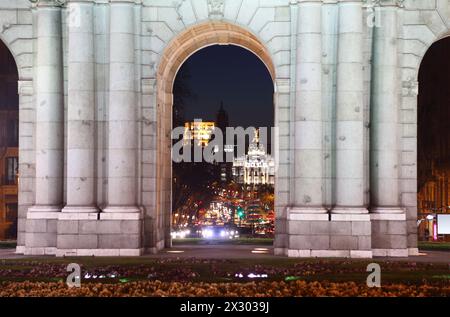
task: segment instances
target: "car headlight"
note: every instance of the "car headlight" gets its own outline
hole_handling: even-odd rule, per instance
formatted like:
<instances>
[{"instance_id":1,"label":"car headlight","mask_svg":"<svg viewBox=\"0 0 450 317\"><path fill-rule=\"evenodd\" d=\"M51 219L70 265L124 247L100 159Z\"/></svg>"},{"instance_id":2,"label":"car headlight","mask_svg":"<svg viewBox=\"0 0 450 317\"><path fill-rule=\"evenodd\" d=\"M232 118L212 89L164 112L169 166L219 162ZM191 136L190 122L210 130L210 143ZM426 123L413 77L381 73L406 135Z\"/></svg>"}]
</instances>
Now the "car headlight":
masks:
<instances>
[{"instance_id":1,"label":"car headlight","mask_svg":"<svg viewBox=\"0 0 450 317\"><path fill-rule=\"evenodd\" d=\"M207 238L211 238L213 235L213 231L210 229L206 229L202 231L202 233L203 237Z\"/></svg>"}]
</instances>

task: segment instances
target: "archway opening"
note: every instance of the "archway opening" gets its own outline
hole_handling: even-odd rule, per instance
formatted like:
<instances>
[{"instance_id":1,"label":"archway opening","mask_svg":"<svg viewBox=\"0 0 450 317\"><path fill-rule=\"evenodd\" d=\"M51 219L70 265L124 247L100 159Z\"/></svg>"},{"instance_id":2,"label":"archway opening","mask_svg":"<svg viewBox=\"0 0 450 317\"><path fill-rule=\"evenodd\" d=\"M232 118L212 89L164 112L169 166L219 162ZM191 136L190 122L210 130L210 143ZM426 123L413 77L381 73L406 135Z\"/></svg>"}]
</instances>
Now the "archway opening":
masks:
<instances>
[{"instance_id":1,"label":"archway opening","mask_svg":"<svg viewBox=\"0 0 450 317\"><path fill-rule=\"evenodd\" d=\"M18 202L18 120L19 113L18 86L18 70L14 58L9 50L4 43L0 41L0 240L15 240L17 236Z\"/></svg>"},{"instance_id":2,"label":"archway opening","mask_svg":"<svg viewBox=\"0 0 450 317\"><path fill-rule=\"evenodd\" d=\"M419 72L418 119L418 219L419 223L418 232L419 240L425 241L450 240L450 131L449 127L450 117L450 38L447 37L438 41L431 46L424 57Z\"/></svg>"},{"instance_id":3,"label":"archway opening","mask_svg":"<svg viewBox=\"0 0 450 317\"><path fill-rule=\"evenodd\" d=\"M172 172L172 156L176 142L170 137L174 135L175 125L172 119L178 115L173 112L173 104L178 98L176 92L177 88L176 77L182 78L184 73L183 65L188 65L190 57L195 59L196 53L201 54L210 50L232 49L239 50L251 57L253 62L258 64L267 80L267 93L270 97L269 104L270 117L273 123L274 117L274 92L275 70L270 54L266 48L253 34L242 28L225 22L208 22L191 27L172 40L165 49L160 60L157 73L157 87L156 101L157 105L156 150L156 210L155 219L158 232L163 232L164 240L164 245L168 247L172 246L173 232L177 230L180 226L174 224L175 213L172 214L172 202L176 192L172 190L174 179ZM227 107L235 107L234 102L228 102L223 92L208 104L210 112L207 119L205 114L200 114L200 120L204 118L215 122L220 117L224 119L227 115ZM233 165L212 163L210 168L217 171L218 165L222 165L224 174L231 174L233 170ZM229 56L225 54L223 59L215 62L209 69L213 70ZM247 136L247 147L255 137L255 133L253 132ZM181 120L182 128L181 138L184 138L186 120ZM237 208L231 212L246 213L243 205L239 210ZM239 73L227 81L235 82ZM216 138L215 134L209 141L210 146ZM245 64L239 71L245 75ZM254 81L247 81L246 85L253 85ZM258 109L252 109L254 114L258 114ZM275 218L273 209L269 216ZM219 109L221 101L223 101L223 109ZM265 140L272 140L264 134ZM249 115L235 116L244 118ZM219 181L222 173L218 172ZM272 177L271 181L274 182L276 177ZM224 230L228 233L235 230ZM278 126L276 122L270 126ZM269 154L271 149L265 149ZM226 155L223 150L221 155ZM255 97L261 93L261 89ZM183 216L179 212L178 217ZM242 156L249 153L244 152ZM255 120L254 124L259 124Z\"/></svg>"},{"instance_id":4,"label":"archway opening","mask_svg":"<svg viewBox=\"0 0 450 317\"><path fill-rule=\"evenodd\" d=\"M267 68L261 60L251 51L235 45L212 45L197 51L185 61L177 73L173 90L173 128L179 127L181 133L174 143L183 142L182 151L173 151L172 156L190 151L181 162L175 161L172 165L172 235L174 243L182 243L189 239L209 244L244 239L250 242L256 238L266 244L271 244L274 234L274 196L275 166L271 150L271 129L274 125L273 90L273 81ZM195 154L203 152L202 158ZM215 157L208 158L208 153Z\"/></svg>"}]
</instances>

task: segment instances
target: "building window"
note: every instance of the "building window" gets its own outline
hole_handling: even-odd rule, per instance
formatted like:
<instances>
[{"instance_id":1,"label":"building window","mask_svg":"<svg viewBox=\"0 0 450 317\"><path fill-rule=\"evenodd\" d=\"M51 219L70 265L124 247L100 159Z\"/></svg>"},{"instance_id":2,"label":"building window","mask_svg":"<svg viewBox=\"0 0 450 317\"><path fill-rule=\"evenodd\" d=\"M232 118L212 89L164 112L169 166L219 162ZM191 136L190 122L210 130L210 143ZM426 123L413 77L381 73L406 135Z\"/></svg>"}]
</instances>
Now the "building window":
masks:
<instances>
[{"instance_id":1,"label":"building window","mask_svg":"<svg viewBox=\"0 0 450 317\"><path fill-rule=\"evenodd\" d=\"M5 176L5 183L8 185L15 185L17 181L16 179L18 172L18 158L16 157L7 157L6 160L5 169L6 167Z\"/></svg>"}]
</instances>

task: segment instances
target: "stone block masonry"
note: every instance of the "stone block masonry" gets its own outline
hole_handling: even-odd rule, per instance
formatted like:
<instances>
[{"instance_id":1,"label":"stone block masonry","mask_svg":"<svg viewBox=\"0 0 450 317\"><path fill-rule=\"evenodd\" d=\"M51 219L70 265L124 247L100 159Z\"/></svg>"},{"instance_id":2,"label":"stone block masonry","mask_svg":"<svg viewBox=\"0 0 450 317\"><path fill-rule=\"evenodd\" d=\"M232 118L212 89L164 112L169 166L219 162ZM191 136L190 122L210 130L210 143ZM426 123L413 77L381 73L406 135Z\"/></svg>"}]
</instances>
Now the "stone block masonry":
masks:
<instances>
[{"instance_id":1,"label":"stone block masonry","mask_svg":"<svg viewBox=\"0 0 450 317\"><path fill-rule=\"evenodd\" d=\"M57 227L56 256L138 256L143 254L143 221L139 215L124 217L118 215L110 216L112 215L102 213L98 214L83 214L74 214L64 215L58 220Z\"/></svg>"},{"instance_id":2,"label":"stone block masonry","mask_svg":"<svg viewBox=\"0 0 450 317\"><path fill-rule=\"evenodd\" d=\"M372 231L370 218L369 214L362 215L358 214L347 214L349 215L323 213L307 214L302 211L291 209L288 213L288 227L289 239L287 243L288 247L284 252L284 254L290 257L338 257L361 258L370 258L373 256L371 243L372 243ZM279 253L283 253L283 251L278 250Z\"/></svg>"}]
</instances>

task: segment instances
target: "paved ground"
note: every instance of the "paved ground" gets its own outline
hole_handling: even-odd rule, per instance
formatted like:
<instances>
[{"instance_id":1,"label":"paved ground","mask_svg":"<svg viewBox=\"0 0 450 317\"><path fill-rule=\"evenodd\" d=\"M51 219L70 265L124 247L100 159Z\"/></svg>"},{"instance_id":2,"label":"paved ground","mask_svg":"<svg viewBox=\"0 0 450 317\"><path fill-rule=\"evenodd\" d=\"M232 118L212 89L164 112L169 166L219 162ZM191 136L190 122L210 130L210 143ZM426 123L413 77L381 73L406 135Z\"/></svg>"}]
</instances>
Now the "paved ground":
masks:
<instances>
[{"instance_id":1,"label":"paved ground","mask_svg":"<svg viewBox=\"0 0 450 317\"><path fill-rule=\"evenodd\" d=\"M278 258L273 255L273 250L271 246L249 245L179 245L181 246L176 246L171 249L162 250L158 255L145 255L145 257L152 258L160 257L161 258L193 258L221 258L234 259L257 258ZM431 262L450 263L450 251L421 251L420 255L406 258L375 258L378 260L422 262ZM29 256L15 254L15 249L0 249L0 259L12 259L31 258Z\"/></svg>"}]
</instances>

